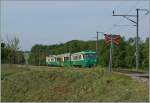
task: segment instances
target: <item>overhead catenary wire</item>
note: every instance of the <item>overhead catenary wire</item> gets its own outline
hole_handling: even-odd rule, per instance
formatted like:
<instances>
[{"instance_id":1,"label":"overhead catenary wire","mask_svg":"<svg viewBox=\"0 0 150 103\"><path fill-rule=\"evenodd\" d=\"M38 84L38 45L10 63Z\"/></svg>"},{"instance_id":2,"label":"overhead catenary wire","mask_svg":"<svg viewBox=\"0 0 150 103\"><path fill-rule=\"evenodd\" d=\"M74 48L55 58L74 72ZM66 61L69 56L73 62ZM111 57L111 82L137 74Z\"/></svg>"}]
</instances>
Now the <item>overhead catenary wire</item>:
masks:
<instances>
[{"instance_id":1,"label":"overhead catenary wire","mask_svg":"<svg viewBox=\"0 0 150 103\"><path fill-rule=\"evenodd\" d=\"M149 13L148 9L147 12L147 13L140 18L139 17L139 21L143 20L143 18L147 16Z\"/></svg>"},{"instance_id":2,"label":"overhead catenary wire","mask_svg":"<svg viewBox=\"0 0 150 103\"><path fill-rule=\"evenodd\" d=\"M114 7L114 10L119 7L121 6L122 2L122 1ZM114 27L112 26L105 31L111 31ZM119 20L119 22L120 22L120 21Z\"/></svg>"},{"instance_id":3,"label":"overhead catenary wire","mask_svg":"<svg viewBox=\"0 0 150 103\"><path fill-rule=\"evenodd\" d=\"M133 23L137 24L136 25L136 56L135 54L136 58L136 70L138 70L139 66L139 48L138 50L139 46L138 47L139 44L138 43L139 39L138 41L139 35L139 28L138 30L139 26L139 13L140 9L142 11L146 11L148 12L144 15L146 15L150 12L146 9L141 9L137 8L136 11L137 14L136 15L122 14L124 15L116 14L115 14L113 10L113 16L121 16L125 18ZM136 21L129 18L130 17L136 17Z\"/></svg>"},{"instance_id":4,"label":"overhead catenary wire","mask_svg":"<svg viewBox=\"0 0 150 103\"><path fill-rule=\"evenodd\" d=\"M127 12L128 14L134 10L140 2L142 0L138 0ZM108 31L112 31L114 28L116 32L119 28L115 28L117 27L113 25L108 29L106 30ZM117 24L123 20L119 20L119 21L114 24ZM114 11L116 8L115 6ZM123 2L119 3L120 4Z\"/></svg>"},{"instance_id":5,"label":"overhead catenary wire","mask_svg":"<svg viewBox=\"0 0 150 103\"><path fill-rule=\"evenodd\" d=\"M121 27L126 26L137 26L135 25L120 25L114 24L115 27L119 27L118 26L120 27L123 26Z\"/></svg>"},{"instance_id":6,"label":"overhead catenary wire","mask_svg":"<svg viewBox=\"0 0 150 103\"><path fill-rule=\"evenodd\" d=\"M115 5L114 10L119 7L121 6L122 2L121 0L119 4ZM109 29L113 29L113 26L109 27L111 28L106 29L106 31L111 30ZM102 26L101 28L103 28Z\"/></svg>"},{"instance_id":7,"label":"overhead catenary wire","mask_svg":"<svg viewBox=\"0 0 150 103\"><path fill-rule=\"evenodd\" d=\"M149 10L145 9L138 9L142 11L147 11L143 16L139 18L139 21L143 20L149 13ZM132 26L137 26L135 25L120 25L114 24L114 27L119 27ZM116 30L119 28L115 29Z\"/></svg>"}]
</instances>

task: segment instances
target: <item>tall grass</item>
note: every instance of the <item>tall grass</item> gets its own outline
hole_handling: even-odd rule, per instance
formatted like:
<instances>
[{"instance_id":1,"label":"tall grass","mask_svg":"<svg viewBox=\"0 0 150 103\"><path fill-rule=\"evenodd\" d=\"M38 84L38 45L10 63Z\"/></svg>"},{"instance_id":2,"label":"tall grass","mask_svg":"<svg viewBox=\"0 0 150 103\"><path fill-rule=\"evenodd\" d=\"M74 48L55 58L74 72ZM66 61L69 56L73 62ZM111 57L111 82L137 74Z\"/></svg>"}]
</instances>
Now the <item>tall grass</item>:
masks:
<instances>
[{"instance_id":1,"label":"tall grass","mask_svg":"<svg viewBox=\"0 0 150 103\"><path fill-rule=\"evenodd\" d=\"M136 101L148 101L148 84L144 83L142 84L131 79L130 77L119 74L106 72L105 69L99 68L93 68L75 69L55 68L53 69L45 67L38 68L36 71L35 67L31 67L25 68L27 67L20 67L14 66L10 68L9 66L2 66L2 82L1 87L2 85L2 90L1 92L2 96L1 98L3 102L8 102L35 101L47 102L56 101L69 101L67 102L76 101L88 101L92 102L92 101L96 102L105 101L103 102L112 101L131 101L129 102Z\"/></svg>"}]
</instances>

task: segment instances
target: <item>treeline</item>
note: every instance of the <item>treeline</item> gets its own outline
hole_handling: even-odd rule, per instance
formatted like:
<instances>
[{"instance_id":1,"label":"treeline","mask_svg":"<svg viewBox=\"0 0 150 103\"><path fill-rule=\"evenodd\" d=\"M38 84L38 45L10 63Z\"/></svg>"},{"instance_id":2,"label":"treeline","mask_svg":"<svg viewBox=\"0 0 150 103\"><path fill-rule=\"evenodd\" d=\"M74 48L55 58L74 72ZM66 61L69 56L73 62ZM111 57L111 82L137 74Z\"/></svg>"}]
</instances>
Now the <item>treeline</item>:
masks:
<instances>
[{"instance_id":1,"label":"treeline","mask_svg":"<svg viewBox=\"0 0 150 103\"><path fill-rule=\"evenodd\" d=\"M73 53L78 52L85 50L94 50L94 52L96 47L95 45L95 41L85 41L77 40L74 40L64 43L52 45L39 45L37 44L32 47L31 50L29 57L29 61L28 59L29 64L34 65L46 65L45 61L45 57L49 55L55 55L69 52ZM113 45L113 67L118 68L116 67L131 68L135 68L135 54L136 56L135 49L135 40L134 38L130 38L127 40L125 40L124 36L121 40L119 46ZM149 53L149 38L148 38L144 41L143 42L140 38L139 41L139 65L141 69L147 69L148 71ZM106 45L103 39L102 39L97 42L99 42L98 63L100 65L105 67L108 66L109 58L109 45Z\"/></svg>"},{"instance_id":2,"label":"treeline","mask_svg":"<svg viewBox=\"0 0 150 103\"><path fill-rule=\"evenodd\" d=\"M20 49L19 44L19 39L16 37L12 38L11 41L8 37L6 42L2 41L1 42L1 63L4 64L24 64L25 63L25 59L22 51L18 50Z\"/></svg>"}]
</instances>

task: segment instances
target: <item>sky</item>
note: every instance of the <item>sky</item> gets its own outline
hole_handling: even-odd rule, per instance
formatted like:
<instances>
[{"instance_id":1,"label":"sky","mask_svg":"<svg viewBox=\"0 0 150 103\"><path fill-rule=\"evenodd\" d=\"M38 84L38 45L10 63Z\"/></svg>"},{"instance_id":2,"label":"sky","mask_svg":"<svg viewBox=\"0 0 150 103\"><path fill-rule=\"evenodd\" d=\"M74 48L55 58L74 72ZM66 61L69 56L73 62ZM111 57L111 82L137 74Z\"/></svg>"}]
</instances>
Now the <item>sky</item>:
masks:
<instances>
[{"instance_id":1,"label":"sky","mask_svg":"<svg viewBox=\"0 0 150 103\"><path fill-rule=\"evenodd\" d=\"M127 39L130 37L136 37L136 28L133 23L120 16L112 16L112 11L114 10L116 14L131 14L136 15L136 8L149 9L149 0L144 0L122 1L116 0L118 1L1 1L1 36L3 41L5 42L7 34L9 38L13 38L15 36L19 38L20 42L21 50L25 51L29 51L33 45L37 44L50 45L55 44L64 43L71 40L95 40L96 32L103 32L107 34L117 34L123 36ZM149 36L149 15L143 16L147 11L139 11L139 35L143 40ZM105 37L100 33L98 38L102 39ZM116 25L129 25L127 26L114 26ZM136 20L135 16L130 19Z\"/></svg>"}]
</instances>

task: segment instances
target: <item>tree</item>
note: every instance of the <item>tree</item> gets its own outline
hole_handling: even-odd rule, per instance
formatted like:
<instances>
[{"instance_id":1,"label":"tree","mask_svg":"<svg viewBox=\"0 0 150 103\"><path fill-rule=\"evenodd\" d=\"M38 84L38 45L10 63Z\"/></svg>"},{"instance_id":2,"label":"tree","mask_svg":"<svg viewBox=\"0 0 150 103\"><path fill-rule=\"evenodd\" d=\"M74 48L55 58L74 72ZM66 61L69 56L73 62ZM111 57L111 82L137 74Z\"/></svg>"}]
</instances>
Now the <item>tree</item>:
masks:
<instances>
[{"instance_id":1,"label":"tree","mask_svg":"<svg viewBox=\"0 0 150 103\"><path fill-rule=\"evenodd\" d=\"M56 55L70 52L73 53L82 51L87 50L91 50L95 51L96 47L96 41L88 41L76 40L72 40L65 43L49 45L44 45L38 44L34 45L31 49L31 52L29 58L29 63L32 65L47 65L45 64L46 58L46 56L51 55ZM135 40L134 38L130 38L127 40L126 41L124 37L122 37L119 45L118 46L114 45L113 46L113 67L116 68L120 67L123 68L134 68L135 66ZM109 45L106 45L103 39L102 39L98 41L99 45L98 60L99 58L98 64L105 67L108 66L109 60ZM140 64L141 68L148 68L148 63L149 57L148 59L149 48L148 50L149 46L148 43L149 43L149 39L146 39L146 41L142 41L139 39L140 40L139 45L140 43Z\"/></svg>"},{"instance_id":2,"label":"tree","mask_svg":"<svg viewBox=\"0 0 150 103\"><path fill-rule=\"evenodd\" d=\"M1 52L2 50L1 54L2 58L2 63L14 63L12 64L20 63L24 63L24 57L22 52L18 50L20 49L19 42L20 44L19 38L15 37L11 39L8 37L8 34L7 36L7 41L2 43L1 44Z\"/></svg>"},{"instance_id":3,"label":"tree","mask_svg":"<svg viewBox=\"0 0 150 103\"><path fill-rule=\"evenodd\" d=\"M140 55L140 66L142 69L149 70L149 38L147 38L144 43L140 44L140 51L139 49Z\"/></svg>"},{"instance_id":4,"label":"tree","mask_svg":"<svg viewBox=\"0 0 150 103\"><path fill-rule=\"evenodd\" d=\"M7 38L6 47L12 49L10 50L18 51L20 48L19 42L20 44L19 38L18 38L15 36L14 38L10 39L7 34Z\"/></svg>"}]
</instances>

